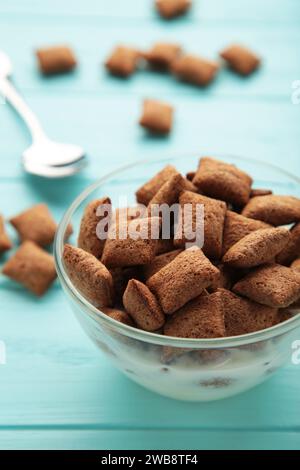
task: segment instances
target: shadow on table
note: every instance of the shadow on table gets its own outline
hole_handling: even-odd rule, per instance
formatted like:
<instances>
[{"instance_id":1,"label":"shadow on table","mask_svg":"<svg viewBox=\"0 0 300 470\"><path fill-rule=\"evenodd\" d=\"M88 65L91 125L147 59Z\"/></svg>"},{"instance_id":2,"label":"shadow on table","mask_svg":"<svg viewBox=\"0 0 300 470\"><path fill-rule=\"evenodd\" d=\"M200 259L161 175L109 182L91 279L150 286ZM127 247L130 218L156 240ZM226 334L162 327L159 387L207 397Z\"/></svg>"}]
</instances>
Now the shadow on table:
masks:
<instances>
[{"instance_id":1,"label":"shadow on table","mask_svg":"<svg viewBox=\"0 0 300 470\"><path fill-rule=\"evenodd\" d=\"M50 179L28 174L24 175L27 184L30 185L35 195L37 200L41 200L47 203L57 205L62 205L66 209L71 202L90 184L93 183L91 179L80 174L75 175L71 177L55 179Z\"/></svg>"},{"instance_id":2,"label":"shadow on table","mask_svg":"<svg viewBox=\"0 0 300 470\"><path fill-rule=\"evenodd\" d=\"M126 378L114 370L111 371L111 380L107 387L111 389L110 400L121 400L116 390L122 390L122 402L127 405L122 411L122 419L130 422L132 427L139 426L146 428L172 429L219 430L238 430L242 429L253 430L282 425L282 415L280 415L278 407L281 403L287 386L286 374L290 372L289 369L283 369L272 378L251 390L227 399L209 402L185 402L166 398L145 389Z\"/></svg>"}]
</instances>

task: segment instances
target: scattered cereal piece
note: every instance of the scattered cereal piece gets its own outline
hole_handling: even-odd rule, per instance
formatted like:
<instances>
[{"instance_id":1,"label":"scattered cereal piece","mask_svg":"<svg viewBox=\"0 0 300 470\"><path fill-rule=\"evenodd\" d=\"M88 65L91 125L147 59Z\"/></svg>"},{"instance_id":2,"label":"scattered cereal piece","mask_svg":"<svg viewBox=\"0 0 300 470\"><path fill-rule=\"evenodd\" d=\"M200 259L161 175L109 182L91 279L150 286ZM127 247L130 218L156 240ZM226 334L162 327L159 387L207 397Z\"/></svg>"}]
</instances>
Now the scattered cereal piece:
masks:
<instances>
[{"instance_id":1,"label":"scattered cereal piece","mask_svg":"<svg viewBox=\"0 0 300 470\"><path fill-rule=\"evenodd\" d=\"M45 75L51 75L69 72L73 70L76 66L77 62L73 52L69 47L65 46L53 46L55 47L42 48L37 50L36 54L39 64L40 71Z\"/></svg>"},{"instance_id":2,"label":"scattered cereal piece","mask_svg":"<svg viewBox=\"0 0 300 470\"><path fill-rule=\"evenodd\" d=\"M241 297L228 290L220 289L219 291L222 297L226 332L226 336L236 336L250 333L274 326L280 322L280 317L276 308L265 306Z\"/></svg>"},{"instance_id":3,"label":"scattered cereal piece","mask_svg":"<svg viewBox=\"0 0 300 470\"><path fill-rule=\"evenodd\" d=\"M229 249L232 246L244 237L250 233L257 230L271 227L272 226L261 221L245 217L232 211L227 211L225 219L224 229L223 236L223 254L225 254Z\"/></svg>"},{"instance_id":4,"label":"scattered cereal piece","mask_svg":"<svg viewBox=\"0 0 300 470\"><path fill-rule=\"evenodd\" d=\"M208 287L214 282L219 275L219 270L208 260L200 249L196 247L191 247L180 254L172 261L158 272L148 279L147 284L158 298L163 310L167 314L171 314L177 310L190 300L198 296Z\"/></svg>"},{"instance_id":5,"label":"scattered cereal piece","mask_svg":"<svg viewBox=\"0 0 300 470\"><path fill-rule=\"evenodd\" d=\"M46 204L38 204L10 219L10 222L18 232L21 241L30 240L41 246L45 246L49 245L53 242L57 228L57 225L50 212Z\"/></svg>"},{"instance_id":6,"label":"scattered cereal piece","mask_svg":"<svg viewBox=\"0 0 300 470\"><path fill-rule=\"evenodd\" d=\"M234 44L223 50L219 55L227 62L231 69L232 69L241 75L246 76L250 74L256 70L259 66L261 62L259 57L247 48L240 45Z\"/></svg>"},{"instance_id":7,"label":"scattered cereal piece","mask_svg":"<svg viewBox=\"0 0 300 470\"><path fill-rule=\"evenodd\" d=\"M248 217L264 221L275 226L289 224L295 222L300 221L300 199L291 196L271 195L257 197L251 198L247 205L243 208L242 215Z\"/></svg>"},{"instance_id":8,"label":"scattered cereal piece","mask_svg":"<svg viewBox=\"0 0 300 470\"><path fill-rule=\"evenodd\" d=\"M101 262L91 254L79 248L66 244L64 248L63 259L65 266L70 278L74 285L82 294L89 301L97 307L108 307L112 306L113 300L113 283L111 274Z\"/></svg>"},{"instance_id":9,"label":"scattered cereal piece","mask_svg":"<svg viewBox=\"0 0 300 470\"><path fill-rule=\"evenodd\" d=\"M166 19L170 19L182 15L188 11L191 5L191 0L156 0L156 7L158 12L162 17Z\"/></svg>"},{"instance_id":10,"label":"scattered cereal piece","mask_svg":"<svg viewBox=\"0 0 300 470\"><path fill-rule=\"evenodd\" d=\"M156 43L144 56L147 61L151 67L159 69L169 69L171 64L181 53L181 46L177 44L167 43Z\"/></svg>"},{"instance_id":11,"label":"scattered cereal piece","mask_svg":"<svg viewBox=\"0 0 300 470\"><path fill-rule=\"evenodd\" d=\"M220 199L238 206L244 206L249 200L252 181L252 178L247 174L239 169L234 165L223 162L210 157L202 157L200 160L198 169L193 182L198 189L206 195L210 197Z\"/></svg>"},{"instance_id":12,"label":"scattered cereal piece","mask_svg":"<svg viewBox=\"0 0 300 470\"><path fill-rule=\"evenodd\" d=\"M192 224L191 228L186 226L183 216L183 224L179 229L181 233L175 234L174 241L174 246L182 246L188 242L193 242L192 235L200 231L203 220L198 220L197 211L197 207L203 206L204 210L204 243L202 250L207 257L215 259L220 259L222 252L222 245L224 221L227 208L225 202L214 199L188 191L186 191L181 194L179 199L182 210L187 209L187 205L191 205ZM187 233L191 229L191 233Z\"/></svg>"},{"instance_id":13,"label":"scattered cereal piece","mask_svg":"<svg viewBox=\"0 0 300 470\"><path fill-rule=\"evenodd\" d=\"M103 307L102 306L101 311L111 318L121 323L125 324L129 326L134 326L134 323L132 319L128 314L128 313L123 310L118 309L114 308Z\"/></svg>"},{"instance_id":14,"label":"scattered cereal piece","mask_svg":"<svg viewBox=\"0 0 300 470\"><path fill-rule=\"evenodd\" d=\"M294 270L299 271L300 273L300 258L297 259L292 263L290 267Z\"/></svg>"},{"instance_id":15,"label":"scattered cereal piece","mask_svg":"<svg viewBox=\"0 0 300 470\"><path fill-rule=\"evenodd\" d=\"M106 68L111 74L123 77L127 77L133 74L137 68L138 62L142 54L137 50L133 48L122 46L117 46L112 53L105 63Z\"/></svg>"},{"instance_id":16,"label":"scattered cereal piece","mask_svg":"<svg viewBox=\"0 0 300 470\"><path fill-rule=\"evenodd\" d=\"M0 254L12 248L12 243L7 234L5 230L4 222L4 218L0 215Z\"/></svg>"},{"instance_id":17,"label":"scattered cereal piece","mask_svg":"<svg viewBox=\"0 0 300 470\"><path fill-rule=\"evenodd\" d=\"M261 304L276 308L284 308L290 305L300 297L300 274L292 269L276 264L266 264L255 269L235 284L233 288L233 291Z\"/></svg>"},{"instance_id":18,"label":"scattered cereal piece","mask_svg":"<svg viewBox=\"0 0 300 470\"><path fill-rule=\"evenodd\" d=\"M148 279L169 263L178 255L183 251L180 249L176 250L170 251L169 252L156 256L152 262L152 263L148 264L143 267L144 276L146 280Z\"/></svg>"},{"instance_id":19,"label":"scattered cereal piece","mask_svg":"<svg viewBox=\"0 0 300 470\"><path fill-rule=\"evenodd\" d=\"M147 217L149 218L134 219L129 223L121 221L119 224L112 224L109 230L107 239L103 250L102 261L106 266L113 267L133 266L137 265L148 264L154 259L156 252L156 246L159 235L161 221L159 217ZM155 239L156 233L158 237Z\"/></svg>"},{"instance_id":20,"label":"scattered cereal piece","mask_svg":"<svg viewBox=\"0 0 300 470\"><path fill-rule=\"evenodd\" d=\"M37 245L31 241L28 240L23 242L16 252L5 264L2 271L4 275L21 284L36 295L41 296L45 293L56 278L56 271L53 257Z\"/></svg>"},{"instance_id":21,"label":"scattered cereal piece","mask_svg":"<svg viewBox=\"0 0 300 470\"><path fill-rule=\"evenodd\" d=\"M173 119L173 108L169 104L154 100L146 99L148 100L144 100L143 106L143 110L142 115L139 122L140 125L151 132L156 133L163 134L167 134L171 131Z\"/></svg>"},{"instance_id":22,"label":"scattered cereal piece","mask_svg":"<svg viewBox=\"0 0 300 470\"><path fill-rule=\"evenodd\" d=\"M97 227L99 223L105 219L109 219L107 225L100 230L104 237L104 232L108 230L111 212L111 200L107 197L103 197L103 198L92 201L86 206L81 222L78 240L78 247L93 255L99 259L101 258L105 242L105 239L100 239L97 234Z\"/></svg>"},{"instance_id":23,"label":"scattered cereal piece","mask_svg":"<svg viewBox=\"0 0 300 470\"><path fill-rule=\"evenodd\" d=\"M278 227L278 228L261 229L250 233L240 240L229 249L223 257L223 262L237 268L251 268L271 261L275 258L277 254L281 252L288 243L290 239L290 232L285 228Z\"/></svg>"},{"instance_id":24,"label":"scattered cereal piece","mask_svg":"<svg viewBox=\"0 0 300 470\"><path fill-rule=\"evenodd\" d=\"M294 259L295 260L300 254L300 222L299 222L292 227L290 231L291 236L289 242L279 254L276 260L279 264L290 265Z\"/></svg>"},{"instance_id":25,"label":"scattered cereal piece","mask_svg":"<svg viewBox=\"0 0 300 470\"><path fill-rule=\"evenodd\" d=\"M178 58L172 63L171 68L172 72L178 79L200 86L206 86L213 81L219 69L218 63L216 62L192 55L183 55Z\"/></svg>"},{"instance_id":26,"label":"scattered cereal piece","mask_svg":"<svg viewBox=\"0 0 300 470\"><path fill-rule=\"evenodd\" d=\"M146 285L132 278L129 282L123 297L124 307L133 318L139 327L147 331L154 331L162 327L165 321L165 317L157 300Z\"/></svg>"},{"instance_id":27,"label":"scattered cereal piece","mask_svg":"<svg viewBox=\"0 0 300 470\"><path fill-rule=\"evenodd\" d=\"M250 198L255 197L268 195L273 194L272 190L266 189L251 189L250 196Z\"/></svg>"}]
</instances>

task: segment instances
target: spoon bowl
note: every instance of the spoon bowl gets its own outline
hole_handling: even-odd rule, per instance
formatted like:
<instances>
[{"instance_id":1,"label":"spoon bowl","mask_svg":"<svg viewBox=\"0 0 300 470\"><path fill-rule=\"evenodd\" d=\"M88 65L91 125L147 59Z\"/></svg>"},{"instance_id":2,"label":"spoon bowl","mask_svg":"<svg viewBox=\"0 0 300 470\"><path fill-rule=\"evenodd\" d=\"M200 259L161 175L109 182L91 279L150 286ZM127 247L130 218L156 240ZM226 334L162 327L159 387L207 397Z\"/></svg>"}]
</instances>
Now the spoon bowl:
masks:
<instances>
[{"instance_id":1,"label":"spoon bowl","mask_svg":"<svg viewBox=\"0 0 300 470\"><path fill-rule=\"evenodd\" d=\"M31 164L47 166L62 166L69 165L83 159L85 156L84 150L80 146L56 142L46 138L40 138L32 143L32 145L25 150L23 154L23 162L30 160Z\"/></svg>"},{"instance_id":2,"label":"spoon bowl","mask_svg":"<svg viewBox=\"0 0 300 470\"><path fill-rule=\"evenodd\" d=\"M43 165L39 162L33 162L29 159L27 160L23 160L23 164L25 171L33 175L38 176L55 179L60 178L65 178L76 174L85 168L87 163L85 157L83 159L72 164L63 166L55 166Z\"/></svg>"},{"instance_id":3,"label":"spoon bowl","mask_svg":"<svg viewBox=\"0 0 300 470\"><path fill-rule=\"evenodd\" d=\"M83 169L86 163L86 155L83 149L77 145L61 143L54 141L47 137L38 119L14 87L8 78L12 72L12 65L10 59L4 52L0 51L0 92L4 97L16 110L23 119L27 126L32 136L32 143L23 153L23 163L25 170L33 174L53 178L70 176Z\"/></svg>"}]
</instances>

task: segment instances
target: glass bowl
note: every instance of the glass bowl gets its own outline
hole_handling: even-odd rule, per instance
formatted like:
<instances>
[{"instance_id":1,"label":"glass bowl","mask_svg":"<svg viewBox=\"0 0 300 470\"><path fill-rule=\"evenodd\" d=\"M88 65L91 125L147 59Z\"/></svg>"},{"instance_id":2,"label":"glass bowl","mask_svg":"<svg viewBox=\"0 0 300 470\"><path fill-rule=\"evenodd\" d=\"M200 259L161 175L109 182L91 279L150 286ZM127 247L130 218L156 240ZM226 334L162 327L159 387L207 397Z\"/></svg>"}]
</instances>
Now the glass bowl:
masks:
<instances>
[{"instance_id":1,"label":"glass bowl","mask_svg":"<svg viewBox=\"0 0 300 470\"><path fill-rule=\"evenodd\" d=\"M198 156L180 156L182 157L139 162L129 165L109 174L87 188L73 203L64 215L57 232L55 243L55 258L58 275L67 298L81 325L91 339L111 360L114 365L134 381L155 392L176 399L194 401L208 401L228 397L246 390L264 381L285 363L292 360L293 342L300 338L300 311L287 321L266 330L241 336L211 339L180 339L147 332L119 323L104 314L87 301L73 285L64 267L62 255L67 226L71 223L74 228L74 238L76 240L84 208L91 200L109 195L114 206L119 202L119 198L126 196L128 200L125 204L135 205L135 190L168 163L174 165L184 174L196 168L198 163ZM248 173L254 178L254 187L272 189L276 194L300 195L300 180L274 166L257 161L238 157L217 155L216 158L235 164ZM166 349L175 353L182 352L184 354L174 354L175 358L169 364L163 360Z\"/></svg>"}]
</instances>

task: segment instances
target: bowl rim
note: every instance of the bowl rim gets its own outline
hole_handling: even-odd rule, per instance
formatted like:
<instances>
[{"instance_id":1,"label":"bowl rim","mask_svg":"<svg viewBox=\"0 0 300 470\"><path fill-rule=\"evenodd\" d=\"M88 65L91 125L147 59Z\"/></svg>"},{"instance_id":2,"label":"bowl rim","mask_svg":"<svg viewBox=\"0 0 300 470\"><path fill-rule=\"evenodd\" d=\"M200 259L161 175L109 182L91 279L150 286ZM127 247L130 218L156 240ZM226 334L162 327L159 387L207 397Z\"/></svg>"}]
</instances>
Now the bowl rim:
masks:
<instances>
[{"instance_id":1,"label":"bowl rim","mask_svg":"<svg viewBox=\"0 0 300 470\"><path fill-rule=\"evenodd\" d=\"M236 347L271 339L295 329L300 326L300 312L288 320L269 328L244 335L217 338L197 339L182 338L167 336L138 329L112 319L85 299L72 283L64 267L62 260L63 247L65 243L64 238L67 227L71 220L72 216L85 199L115 176L131 168L148 164L163 163L161 165L171 163L176 164L176 160L187 158L194 157L199 159L199 155L190 153L184 156L181 152L180 156L173 154L172 156L149 158L140 160L136 160L121 166L108 173L90 185L78 195L65 212L58 226L55 237L54 244L54 256L57 273L63 288L87 315L90 321L94 323L94 326L99 328L99 320L110 329L123 335L137 340L153 344L180 348L203 349L216 349ZM255 159L238 156L231 154L208 153L219 159L231 159L237 161L252 163L268 168L271 168L286 176L300 186L300 179L276 165Z\"/></svg>"}]
</instances>

